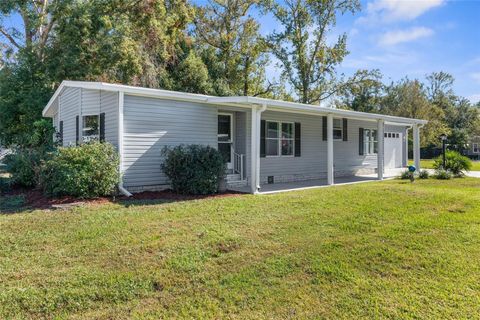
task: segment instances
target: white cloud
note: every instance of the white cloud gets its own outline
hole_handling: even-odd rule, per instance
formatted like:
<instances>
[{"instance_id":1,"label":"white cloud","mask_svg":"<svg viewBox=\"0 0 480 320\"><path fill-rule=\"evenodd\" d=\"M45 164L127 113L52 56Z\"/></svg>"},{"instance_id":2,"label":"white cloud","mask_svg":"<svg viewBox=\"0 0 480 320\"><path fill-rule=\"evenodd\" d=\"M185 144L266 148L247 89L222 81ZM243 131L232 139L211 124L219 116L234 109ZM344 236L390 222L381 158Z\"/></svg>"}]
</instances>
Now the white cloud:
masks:
<instances>
[{"instance_id":1,"label":"white cloud","mask_svg":"<svg viewBox=\"0 0 480 320\"><path fill-rule=\"evenodd\" d=\"M379 44L385 46L390 46L395 45L401 43L410 42L422 38L428 37L433 35L434 31L431 29L423 27L413 27L413 28L402 30L389 31L382 35L379 40Z\"/></svg>"},{"instance_id":2,"label":"white cloud","mask_svg":"<svg viewBox=\"0 0 480 320\"><path fill-rule=\"evenodd\" d=\"M480 83L480 72L475 72L477 73L472 73L471 72L470 77L473 79L477 82Z\"/></svg>"},{"instance_id":3,"label":"white cloud","mask_svg":"<svg viewBox=\"0 0 480 320\"><path fill-rule=\"evenodd\" d=\"M471 96L467 97L471 102L475 104L475 103L480 102L480 94L472 94L474 95L469 95Z\"/></svg>"},{"instance_id":4,"label":"white cloud","mask_svg":"<svg viewBox=\"0 0 480 320\"><path fill-rule=\"evenodd\" d=\"M447 1L445 0L373 0L367 4L366 16L362 17L357 20L358 23L363 23L370 24L379 22L388 23L399 21L407 21L412 20L420 16L426 12L432 9L442 5Z\"/></svg>"}]
</instances>

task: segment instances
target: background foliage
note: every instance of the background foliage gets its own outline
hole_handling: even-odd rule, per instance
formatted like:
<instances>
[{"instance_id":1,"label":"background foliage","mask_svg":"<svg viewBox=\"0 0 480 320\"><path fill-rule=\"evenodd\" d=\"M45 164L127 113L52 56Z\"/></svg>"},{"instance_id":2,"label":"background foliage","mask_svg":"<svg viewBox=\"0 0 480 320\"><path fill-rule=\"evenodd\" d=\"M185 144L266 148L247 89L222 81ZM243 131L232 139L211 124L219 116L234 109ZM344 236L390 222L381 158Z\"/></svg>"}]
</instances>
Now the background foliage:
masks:
<instances>
[{"instance_id":1,"label":"background foliage","mask_svg":"<svg viewBox=\"0 0 480 320\"><path fill-rule=\"evenodd\" d=\"M91 1L69 0L10 0L0 2L0 143L6 146L28 147L30 137L45 134L40 140L46 141L51 138L42 128L34 125L41 117L41 110L63 79L102 81L214 95L243 95L258 96L316 104L322 103L340 108L427 119L429 123L423 131L421 145L425 148L432 148L440 144L438 137L442 132L449 135L451 148L459 150L465 147L470 136L480 135L479 114L478 107L453 92L453 76L443 72L432 73L423 79L406 79L385 85L380 70L359 70L350 77L339 73L336 68L348 54L346 34L340 34L333 43L326 40L334 34L337 17L345 13L355 13L361 10L359 0L331 0L317 1L295 0L210 0L201 5L194 5L187 0L107 0ZM260 35L259 28L261 14L268 11L276 18L278 27L267 35ZM266 68L275 57L282 75L279 79L268 78ZM11 26L4 22L14 15L22 18L22 24Z\"/></svg>"}]
</instances>

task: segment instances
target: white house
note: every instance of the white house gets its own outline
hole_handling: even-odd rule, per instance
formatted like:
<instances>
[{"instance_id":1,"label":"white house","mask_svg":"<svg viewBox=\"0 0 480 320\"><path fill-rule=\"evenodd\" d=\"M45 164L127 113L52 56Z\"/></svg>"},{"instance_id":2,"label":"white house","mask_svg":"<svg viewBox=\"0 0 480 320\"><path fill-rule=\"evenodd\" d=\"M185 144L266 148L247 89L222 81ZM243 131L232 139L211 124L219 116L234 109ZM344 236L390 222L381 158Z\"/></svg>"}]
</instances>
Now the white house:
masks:
<instances>
[{"instance_id":1,"label":"white house","mask_svg":"<svg viewBox=\"0 0 480 320\"><path fill-rule=\"evenodd\" d=\"M162 189L168 187L169 182L161 170L162 147L183 144L200 144L214 146L223 152L228 162L228 180L230 185L247 185L252 193L257 193L263 184L325 178L328 184L334 184L335 177L350 176L362 173L378 173L378 179L383 179L384 168L399 168L407 165L407 137L410 127L413 133L415 166L420 168L420 128L427 122L422 120L328 108L320 106L243 96L219 97L96 82L63 81L43 110L43 116L53 118L53 124L60 135L64 146L73 145L96 138L110 142L118 148L122 178L121 190L133 192Z\"/></svg>"}]
</instances>

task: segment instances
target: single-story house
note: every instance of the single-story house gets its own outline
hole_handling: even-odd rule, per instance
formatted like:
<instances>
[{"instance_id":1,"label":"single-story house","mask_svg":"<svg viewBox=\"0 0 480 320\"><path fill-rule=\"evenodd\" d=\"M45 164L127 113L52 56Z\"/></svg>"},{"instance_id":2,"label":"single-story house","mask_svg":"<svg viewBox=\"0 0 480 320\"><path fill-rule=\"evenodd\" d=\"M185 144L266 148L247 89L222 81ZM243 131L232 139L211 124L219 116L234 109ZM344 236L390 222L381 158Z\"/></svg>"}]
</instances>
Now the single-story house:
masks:
<instances>
[{"instance_id":1,"label":"single-story house","mask_svg":"<svg viewBox=\"0 0 480 320\"><path fill-rule=\"evenodd\" d=\"M95 139L110 142L118 148L122 178L120 190L131 192L164 189L170 184L161 169L163 147L184 144L196 144L209 145L219 149L225 156L228 168L228 184L249 186L251 193L257 193L263 184L325 178L329 184L334 184L335 178L369 172L378 174L378 179L383 179L384 168L398 168L407 166L408 132L412 129L414 145L414 158L416 167L420 168L420 128L427 122L422 120L359 112L291 102L244 96L220 97L96 82L63 81L43 110L43 116L51 118L64 147Z\"/></svg>"}]
</instances>

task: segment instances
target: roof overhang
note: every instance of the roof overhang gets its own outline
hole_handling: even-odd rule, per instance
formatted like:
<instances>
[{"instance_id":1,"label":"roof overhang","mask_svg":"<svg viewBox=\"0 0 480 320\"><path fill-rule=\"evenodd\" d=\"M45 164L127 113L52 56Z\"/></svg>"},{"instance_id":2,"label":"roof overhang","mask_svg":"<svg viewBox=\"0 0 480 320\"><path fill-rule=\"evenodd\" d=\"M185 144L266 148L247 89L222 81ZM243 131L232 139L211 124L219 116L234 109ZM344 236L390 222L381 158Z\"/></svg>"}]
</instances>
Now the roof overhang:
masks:
<instances>
[{"instance_id":1,"label":"roof overhang","mask_svg":"<svg viewBox=\"0 0 480 320\"><path fill-rule=\"evenodd\" d=\"M244 96L235 96L233 97L211 97L206 100L210 103L221 104L258 105L266 105L269 111L270 110L317 115L333 114L334 115L347 118L374 121L379 120L383 120L388 124L395 124L412 125L416 124L423 125L429 121L418 119L392 116L372 113L359 112L355 111L326 107L318 105L313 105L277 100Z\"/></svg>"},{"instance_id":2,"label":"roof overhang","mask_svg":"<svg viewBox=\"0 0 480 320\"><path fill-rule=\"evenodd\" d=\"M142 96L185 101L197 102L214 105L236 106L246 108L251 108L256 105L267 106L269 110L284 112L320 115L332 114L339 117L372 121L380 120L384 120L386 124L407 125L423 125L428 122L424 120L408 118L347 110L331 108L318 105L313 105L270 99L246 96L240 96L220 97L156 89L146 88L99 82L67 81L63 81L42 111L43 117L53 117L56 111L57 101L58 97L66 87L71 87L97 90L123 92L130 95Z\"/></svg>"}]
</instances>

